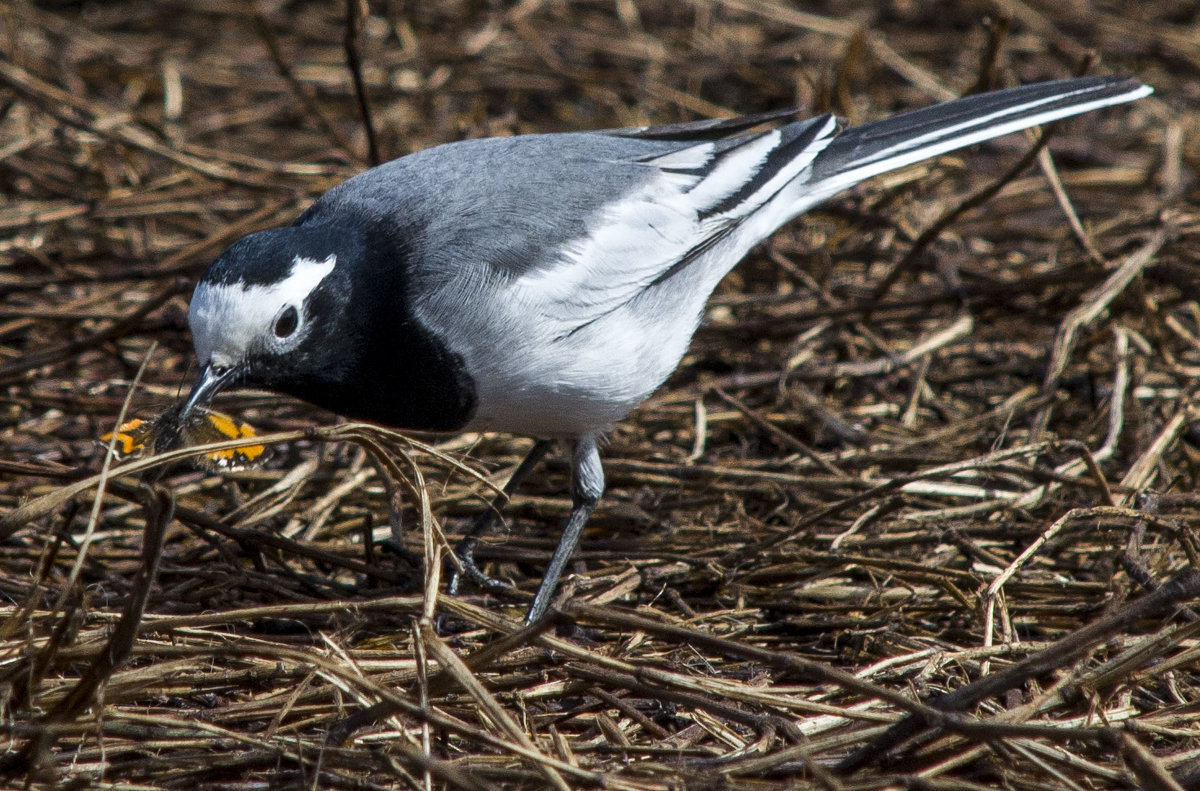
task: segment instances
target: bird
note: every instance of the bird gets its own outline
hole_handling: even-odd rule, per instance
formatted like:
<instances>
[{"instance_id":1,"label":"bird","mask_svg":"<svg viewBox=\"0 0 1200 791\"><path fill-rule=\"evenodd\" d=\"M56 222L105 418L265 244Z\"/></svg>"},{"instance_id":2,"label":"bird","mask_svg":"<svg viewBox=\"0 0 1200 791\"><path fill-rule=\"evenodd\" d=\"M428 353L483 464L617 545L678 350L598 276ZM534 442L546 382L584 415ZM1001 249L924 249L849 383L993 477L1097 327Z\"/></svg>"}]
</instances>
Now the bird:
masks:
<instances>
[{"instance_id":1,"label":"bird","mask_svg":"<svg viewBox=\"0 0 1200 791\"><path fill-rule=\"evenodd\" d=\"M503 490L510 494L557 442L569 446L571 510L525 619L530 623L547 612L559 580L605 487L599 442L608 430L653 393L678 366L701 319L707 299L728 271L781 225L865 179L999 136L1144 97L1153 89L1125 76L1092 76L1037 83L967 96L850 127L829 113L798 121L795 109L732 118L599 131L534 134L461 140L421 150L357 174L321 195L288 226L253 232L230 245L198 279L187 315L200 372L179 413L181 421L229 387L250 386L293 396L349 418L401 429L441 432L494 431L534 438L533 446ZM486 580L473 561L475 542L494 517L490 508L456 549L469 575Z\"/></svg>"}]
</instances>

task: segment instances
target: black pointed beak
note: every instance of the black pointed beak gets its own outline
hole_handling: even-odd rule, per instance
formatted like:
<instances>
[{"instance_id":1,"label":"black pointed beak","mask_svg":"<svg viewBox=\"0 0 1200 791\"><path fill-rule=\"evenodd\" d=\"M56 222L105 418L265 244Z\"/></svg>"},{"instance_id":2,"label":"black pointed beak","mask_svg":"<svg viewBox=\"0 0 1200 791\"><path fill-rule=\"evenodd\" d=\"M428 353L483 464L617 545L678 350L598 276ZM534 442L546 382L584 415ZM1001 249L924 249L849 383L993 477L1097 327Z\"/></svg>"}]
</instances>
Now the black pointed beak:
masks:
<instances>
[{"instance_id":1,"label":"black pointed beak","mask_svg":"<svg viewBox=\"0 0 1200 791\"><path fill-rule=\"evenodd\" d=\"M216 394L235 379L240 370L236 367L217 366L209 364L203 368L187 399L183 402L179 402L160 416L161 423L154 445L155 452L161 453L177 448L184 427L190 414L196 409L206 406Z\"/></svg>"},{"instance_id":2,"label":"black pointed beak","mask_svg":"<svg viewBox=\"0 0 1200 791\"><path fill-rule=\"evenodd\" d=\"M195 408L206 406L219 391L232 382L239 372L239 368L235 366L220 366L209 364L204 367L183 406L180 414L181 418L186 418Z\"/></svg>"}]
</instances>

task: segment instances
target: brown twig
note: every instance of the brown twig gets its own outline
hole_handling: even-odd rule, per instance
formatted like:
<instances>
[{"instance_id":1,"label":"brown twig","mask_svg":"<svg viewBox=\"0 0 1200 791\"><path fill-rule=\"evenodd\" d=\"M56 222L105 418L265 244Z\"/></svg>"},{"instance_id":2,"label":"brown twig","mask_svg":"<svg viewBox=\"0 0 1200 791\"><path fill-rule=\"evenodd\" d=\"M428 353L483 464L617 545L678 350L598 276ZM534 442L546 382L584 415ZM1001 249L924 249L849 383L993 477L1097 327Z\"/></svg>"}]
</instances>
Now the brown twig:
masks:
<instances>
[{"instance_id":1,"label":"brown twig","mask_svg":"<svg viewBox=\"0 0 1200 791\"><path fill-rule=\"evenodd\" d=\"M369 8L365 0L346 0L345 29L343 43L348 67L352 78L368 148L368 161L371 166L379 165L383 161L380 155L370 103L362 73L362 25L369 12Z\"/></svg>"},{"instance_id":2,"label":"brown twig","mask_svg":"<svg viewBox=\"0 0 1200 791\"><path fill-rule=\"evenodd\" d=\"M931 707L945 713L963 711L987 699L1001 694L1043 674L1072 663L1100 642L1126 629L1137 620L1160 616L1187 600L1200 596L1200 570L1187 570L1174 577L1157 590L1127 605L1117 612L1080 629L1052 646L1005 670L986 677L931 701ZM910 716L888 729L886 733L846 758L838 767L839 773L846 774L878 760L926 728L941 726L938 722L922 722L919 717Z\"/></svg>"}]
</instances>

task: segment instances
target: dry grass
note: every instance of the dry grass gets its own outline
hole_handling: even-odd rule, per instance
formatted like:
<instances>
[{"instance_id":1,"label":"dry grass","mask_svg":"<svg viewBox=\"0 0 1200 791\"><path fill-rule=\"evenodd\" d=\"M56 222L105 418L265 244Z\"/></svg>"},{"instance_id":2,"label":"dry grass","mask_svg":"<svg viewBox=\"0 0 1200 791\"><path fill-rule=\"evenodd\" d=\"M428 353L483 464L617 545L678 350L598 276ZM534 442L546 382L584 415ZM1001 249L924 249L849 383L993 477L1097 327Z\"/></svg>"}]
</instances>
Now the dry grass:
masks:
<instances>
[{"instance_id":1,"label":"dry grass","mask_svg":"<svg viewBox=\"0 0 1200 791\"><path fill-rule=\"evenodd\" d=\"M6 782L77 788L589 787L1064 788L1200 786L1200 624L1186 603L1197 598L1197 376L1200 372L1199 20L1194 2L828 3L797 9L760 0L473 3L374 3L361 32L363 73L383 157L466 136L632 125L799 105L865 119L985 86L1069 75L1096 52L1092 71L1132 73L1157 87L1155 98L1059 126L1044 157L935 237L921 231L1001 178L1031 145L1015 137L875 181L776 235L721 285L685 365L660 394L612 432L606 455L610 491L585 539L557 621L521 631L519 599L430 597L439 575L378 549L393 492L404 504L412 551L435 556L490 494L458 461L500 483L529 442L499 435L433 439L439 452L264 394L231 394L222 406L281 438L266 469L217 477L177 464L152 488L119 466L103 478L97 437L112 427L144 361L131 410L155 413L187 387L192 361L185 320L187 285L225 244L256 228L287 222L322 190L368 165L367 145L342 42L346 27L340 3L249 4L209 2L0 3L0 535L0 682ZM508 509L509 529L479 549L492 571L531 591L568 508L561 460L534 479ZM439 633L427 616L450 615Z\"/></svg>"}]
</instances>

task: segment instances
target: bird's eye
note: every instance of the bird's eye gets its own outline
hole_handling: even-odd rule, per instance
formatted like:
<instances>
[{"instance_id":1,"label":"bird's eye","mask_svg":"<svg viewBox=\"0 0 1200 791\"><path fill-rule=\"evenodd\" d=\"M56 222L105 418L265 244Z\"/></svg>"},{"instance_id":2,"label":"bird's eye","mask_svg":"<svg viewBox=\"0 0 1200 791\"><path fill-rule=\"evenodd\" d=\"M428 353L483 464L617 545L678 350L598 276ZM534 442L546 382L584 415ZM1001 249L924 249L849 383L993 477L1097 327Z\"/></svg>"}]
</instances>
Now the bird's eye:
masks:
<instances>
[{"instance_id":1,"label":"bird's eye","mask_svg":"<svg viewBox=\"0 0 1200 791\"><path fill-rule=\"evenodd\" d=\"M274 327L274 334L279 338L286 338L295 332L298 326L298 312L294 306L289 306L277 317Z\"/></svg>"}]
</instances>

